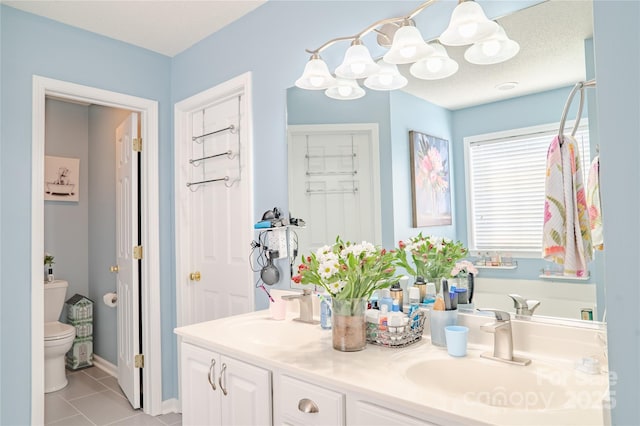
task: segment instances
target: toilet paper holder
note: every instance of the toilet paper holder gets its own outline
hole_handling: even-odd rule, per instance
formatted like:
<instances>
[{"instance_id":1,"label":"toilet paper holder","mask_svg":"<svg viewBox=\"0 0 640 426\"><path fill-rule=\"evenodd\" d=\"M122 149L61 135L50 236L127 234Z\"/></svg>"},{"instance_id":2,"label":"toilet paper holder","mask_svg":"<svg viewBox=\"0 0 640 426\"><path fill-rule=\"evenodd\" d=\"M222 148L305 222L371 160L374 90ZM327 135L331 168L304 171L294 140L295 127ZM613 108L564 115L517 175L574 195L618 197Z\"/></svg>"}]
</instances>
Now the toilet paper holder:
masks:
<instances>
[{"instance_id":1,"label":"toilet paper holder","mask_svg":"<svg viewBox=\"0 0 640 426\"><path fill-rule=\"evenodd\" d=\"M107 306L112 307L116 307L117 303L117 293L113 292L110 292L103 295L103 301Z\"/></svg>"}]
</instances>

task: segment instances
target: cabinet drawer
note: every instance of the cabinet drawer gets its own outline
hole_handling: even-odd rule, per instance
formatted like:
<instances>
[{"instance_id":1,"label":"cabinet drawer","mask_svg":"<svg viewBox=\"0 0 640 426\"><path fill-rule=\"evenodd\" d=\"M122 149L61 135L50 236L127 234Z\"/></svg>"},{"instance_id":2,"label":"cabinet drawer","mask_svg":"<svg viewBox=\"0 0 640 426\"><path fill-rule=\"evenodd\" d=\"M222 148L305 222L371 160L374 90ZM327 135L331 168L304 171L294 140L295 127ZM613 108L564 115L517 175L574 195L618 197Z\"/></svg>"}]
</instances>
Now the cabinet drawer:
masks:
<instances>
[{"instance_id":1,"label":"cabinet drawer","mask_svg":"<svg viewBox=\"0 0 640 426\"><path fill-rule=\"evenodd\" d=\"M276 414L275 419L275 424L300 425L345 425L345 399L344 395L286 375L280 375L273 397L276 405L275 410Z\"/></svg>"}]
</instances>

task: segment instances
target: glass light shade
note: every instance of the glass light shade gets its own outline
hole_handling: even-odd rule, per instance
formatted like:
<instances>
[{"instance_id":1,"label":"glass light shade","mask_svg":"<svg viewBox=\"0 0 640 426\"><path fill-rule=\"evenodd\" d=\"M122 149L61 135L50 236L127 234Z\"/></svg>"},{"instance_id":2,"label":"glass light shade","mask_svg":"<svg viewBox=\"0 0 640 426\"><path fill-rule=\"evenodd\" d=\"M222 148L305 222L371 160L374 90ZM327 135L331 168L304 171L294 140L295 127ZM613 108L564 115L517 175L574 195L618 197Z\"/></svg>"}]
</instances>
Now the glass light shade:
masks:
<instances>
[{"instance_id":1,"label":"glass light shade","mask_svg":"<svg viewBox=\"0 0 640 426\"><path fill-rule=\"evenodd\" d=\"M335 78L331 75L325 62L322 59L316 58L308 61L305 67L303 74L295 83L296 86L303 89L312 90L323 90L335 83Z\"/></svg>"},{"instance_id":2,"label":"glass light shade","mask_svg":"<svg viewBox=\"0 0 640 426\"><path fill-rule=\"evenodd\" d=\"M473 45L466 50L464 56L467 61L474 64L483 65L495 64L506 61L512 58L519 52L520 48L519 44L513 40L509 39L502 27L498 27L498 31L492 36Z\"/></svg>"},{"instance_id":3,"label":"glass light shade","mask_svg":"<svg viewBox=\"0 0 640 426\"><path fill-rule=\"evenodd\" d=\"M370 89L375 90L394 90L402 88L408 84L407 78L401 75L398 70L396 65L387 63L383 59L377 62L380 67L379 72L369 77L364 81L364 85Z\"/></svg>"},{"instance_id":4,"label":"glass light shade","mask_svg":"<svg viewBox=\"0 0 640 426\"><path fill-rule=\"evenodd\" d=\"M419 30L413 26L401 26L395 33L391 48L383 57L384 61L391 64L402 64L411 63L423 58L434 52L433 49L425 42Z\"/></svg>"},{"instance_id":5,"label":"glass light shade","mask_svg":"<svg viewBox=\"0 0 640 426\"><path fill-rule=\"evenodd\" d=\"M339 100L350 100L357 99L365 95L365 90L359 86L356 80L339 78L336 78L336 83L324 91L327 97Z\"/></svg>"},{"instance_id":6,"label":"glass light shade","mask_svg":"<svg viewBox=\"0 0 640 426\"><path fill-rule=\"evenodd\" d=\"M454 10L448 27L439 38L440 42L446 45L453 46L461 46L471 44L489 37L495 33L499 27L495 22L489 20L484 13L480 5L474 1L470 0L458 4Z\"/></svg>"},{"instance_id":7,"label":"glass light shade","mask_svg":"<svg viewBox=\"0 0 640 426\"><path fill-rule=\"evenodd\" d=\"M446 78L457 72L459 67L458 63L449 57L444 47L437 43L432 43L431 46L434 49L435 53L413 64L410 68L410 72L414 77L427 80L434 80Z\"/></svg>"},{"instance_id":8,"label":"glass light shade","mask_svg":"<svg viewBox=\"0 0 640 426\"><path fill-rule=\"evenodd\" d=\"M364 78L376 73L379 69L379 67L373 60L366 46L360 44L356 44L349 47L346 52L342 64L336 68L335 72L338 77L353 79Z\"/></svg>"}]
</instances>

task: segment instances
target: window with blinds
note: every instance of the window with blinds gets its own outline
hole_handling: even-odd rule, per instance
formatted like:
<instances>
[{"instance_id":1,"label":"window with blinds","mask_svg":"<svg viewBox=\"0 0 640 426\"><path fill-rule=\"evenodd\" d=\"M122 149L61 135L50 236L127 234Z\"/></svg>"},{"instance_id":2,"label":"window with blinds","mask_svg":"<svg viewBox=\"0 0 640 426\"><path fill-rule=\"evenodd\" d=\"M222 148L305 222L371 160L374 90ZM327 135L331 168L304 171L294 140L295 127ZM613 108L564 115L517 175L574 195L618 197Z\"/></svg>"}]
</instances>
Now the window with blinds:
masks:
<instances>
[{"instance_id":1,"label":"window with blinds","mask_svg":"<svg viewBox=\"0 0 640 426\"><path fill-rule=\"evenodd\" d=\"M470 249L478 251L496 251L537 254L541 253L545 190L546 158L548 147L557 133L558 125L549 125L473 137L465 138L465 156L467 175L468 231ZM588 124L585 119L576 132L585 186L586 185L590 160L590 152ZM567 129L572 129L573 125L567 124Z\"/></svg>"}]
</instances>

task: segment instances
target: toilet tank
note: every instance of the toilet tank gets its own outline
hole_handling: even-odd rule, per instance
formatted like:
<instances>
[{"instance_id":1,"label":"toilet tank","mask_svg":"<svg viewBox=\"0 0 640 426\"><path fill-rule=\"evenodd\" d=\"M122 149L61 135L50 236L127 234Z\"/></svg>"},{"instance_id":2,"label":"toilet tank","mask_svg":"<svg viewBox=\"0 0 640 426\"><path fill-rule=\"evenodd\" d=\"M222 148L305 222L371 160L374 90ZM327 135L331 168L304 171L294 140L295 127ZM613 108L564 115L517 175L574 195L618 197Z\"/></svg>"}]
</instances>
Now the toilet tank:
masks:
<instances>
[{"instance_id":1,"label":"toilet tank","mask_svg":"<svg viewBox=\"0 0 640 426\"><path fill-rule=\"evenodd\" d=\"M44 282L44 322L58 321L64 304L68 285L68 282L63 280L55 280L52 282Z\"/></svg>"}]
</instances>

